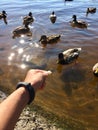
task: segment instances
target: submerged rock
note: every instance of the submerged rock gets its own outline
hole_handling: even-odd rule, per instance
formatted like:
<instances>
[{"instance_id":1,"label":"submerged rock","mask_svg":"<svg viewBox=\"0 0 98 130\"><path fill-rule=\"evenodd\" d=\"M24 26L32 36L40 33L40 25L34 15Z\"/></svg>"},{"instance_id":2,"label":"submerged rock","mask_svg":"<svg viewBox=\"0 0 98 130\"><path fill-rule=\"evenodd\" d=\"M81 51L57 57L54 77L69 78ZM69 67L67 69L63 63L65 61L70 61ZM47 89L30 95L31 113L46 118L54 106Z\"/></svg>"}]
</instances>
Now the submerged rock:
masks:
<instances>
[{"instance_id":1,"label":"submerged rock","mask_svg":"<svg viewBox=\"0 0 98 130\"><path fill-rule=\"evenodd\" d=\"M4 100L6 98L6 94L0 90L0 102Z\"/></svg>"}]
</instances>

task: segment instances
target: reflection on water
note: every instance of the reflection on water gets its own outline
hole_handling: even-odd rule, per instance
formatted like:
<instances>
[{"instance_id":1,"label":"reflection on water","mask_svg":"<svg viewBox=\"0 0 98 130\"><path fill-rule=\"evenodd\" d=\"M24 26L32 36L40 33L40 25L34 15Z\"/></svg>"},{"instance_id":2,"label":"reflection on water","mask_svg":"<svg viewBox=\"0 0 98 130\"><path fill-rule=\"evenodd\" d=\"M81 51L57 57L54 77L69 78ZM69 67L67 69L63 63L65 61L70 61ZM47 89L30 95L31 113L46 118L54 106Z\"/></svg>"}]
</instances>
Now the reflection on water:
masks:
<instances>
[{"instance_id":1,"label":"reflection on water","mask_svg":"<svg viewBox=\"0 0 98 130\"><path fill-rule=\"evenodd\" d=\"M34 1L36 0L30 1L24 0L11 0L10 2L6 0L1 0L0 10L6 9L8 16L8 25L5 25L2 20L0 23L0 82L0 86L4 88L14 90L14 86L16 85L18 81L23 80L26 73L28 69L32 68L37 68L46 70L50 70L54 73L48 78L46 87L44 91L39 93L38 94L34 102L48 111L52 112L60 117L64 119L69 119L70 118L74 121L85 124L85 129L88 127L89 130L98 130L98 123L97 125L98 118L98 78L95 77L92 72L92 68L95 63L98 62L98 18L98 11L94 14L90 14L86 18L86 11L87 7L98 7L98 3L97 0L89 0L85 1L81 0L75 0L71 2L58 1L56 0L51 1L43 0L45 1L40 0ZM35 18L33 25L29 26L32 33L32 37L24 36L18 37L12 40L12 32L14 28L20 25L22 20L21 17L24 17L30 10ZM64 65L64 66L57 64L58 54L59 52L75 47L82 47L82 52L80 56L77 64ZM61 38L59 42L51 45L49 43L47 46L43 47L39 42L41 35L51 35L54 34L60 34ZM72 28L69 23L69 22L75 13L79 19L83 19L83 21L86 21L89 25L87 29ZM53 24L51 23L49 17L50 13L54 10L57 16L57 21ZM72 127L78 129L74 125Z\"/></svg>"}]
</instances>

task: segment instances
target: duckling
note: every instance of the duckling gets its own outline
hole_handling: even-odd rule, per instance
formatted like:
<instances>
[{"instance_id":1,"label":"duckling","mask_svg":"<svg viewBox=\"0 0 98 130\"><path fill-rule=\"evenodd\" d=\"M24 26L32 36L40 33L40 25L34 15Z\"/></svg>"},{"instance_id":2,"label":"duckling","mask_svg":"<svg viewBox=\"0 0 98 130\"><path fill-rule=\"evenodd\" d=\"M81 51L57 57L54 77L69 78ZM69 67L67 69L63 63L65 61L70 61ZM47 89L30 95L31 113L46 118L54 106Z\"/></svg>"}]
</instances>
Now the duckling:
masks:
<instances>
[{"instance_id":1,"label":"duckling","mask_svg":"<svg viewBox=\"0 0 98 130\"><path fill-rule=\"evenodd\" d=\"M60 64L64 65L69 64L75 61L76 61L79 56L80 53L82 49L80 48L72 48L74 49L69 49L58 54L58 59L57 63Z\"/></svg>"},{"instance_id":2,"label":"duckling","mask_svg":"<svg viewBox=\"0 0 98 130\"><path fill-rule=\"evenodd\" d=\"M13 32L13 34L12 38L20 37L21 35L32 36L32 31L31 33L29 26L28 28L28 24L24 25L26 26L21 26L16 28Z\"/></svg>"},{"instance_id":3,"label":"duckling","mask_svg":"<svg viewBox=\"0 0 98 130\"><path fill-rule=\"evenodd\" d=\"M98 63L97 63L93 66L92 71L93 69L93 74L98 77Z\"/></svg>"},{"instance_id":4,"label":"duckling","mask_svg":"<svg viewBox=\"0 0 98 130\"><path fill-rule=\"evenodd\" d=\"M73 15L72 19L73 17L73 21L70 22L72 27L85 28L87 28L87 23L83 21L77 20L77 16L75 15Z\"/></svg>"},{"instance_id":5,"label":"duckling","mask_svg":"<svg viewBox=\"0 0 98 130\"><path fill-rule=\"evenodd\" d=\"M89 13L93 13L91 14L96 13L96 8L94 7L89 8L91 7L87 8L86 15L87 17Z\"/></svg>"},{"instance_id":6,"label":"duckling","mask_svg":"<svg viewBox=\"0 0 98 130\"><path fill-rule=\"evenodd\" d=\"M56 22L57 16L56 17L54 10L50 16L49 15L50 21L54 24Z\"/></svg>"},{"instance_id":7,"label":"duckling","mask_svg":"<svg viewBox=\"0 0 98 130\"><path fill-rule=\"evenodd\" d=\"M40 42L42 42L40 43L44 45L48 44L55 43L60 39L61 35L52 35L50 36L42 35L39 41Z\"/></svg>"},{"instance_id":8,"label":"duckling","mask_svg":"<svg viewBox=\"0 0 98 130\"><path fill-rule=\"evenodd\" d=\"M23 19L23 25L28 24L32 24L34 21L34 19L32 15L32 12L29 12L28 16L25 16Z\"/></svg>"},{"instance_id":9,"label":"duckling","mask_svg":"<svg viewBox=\"0 0 98 130\"><path fill-rule=\"evenodd\" d=\"M2 11L2 13L0 13L0 19L3 19L5 24L7 24L7 18L6 20L7 16L7 15L6 11Z\"/></svg>"}]
</instances>

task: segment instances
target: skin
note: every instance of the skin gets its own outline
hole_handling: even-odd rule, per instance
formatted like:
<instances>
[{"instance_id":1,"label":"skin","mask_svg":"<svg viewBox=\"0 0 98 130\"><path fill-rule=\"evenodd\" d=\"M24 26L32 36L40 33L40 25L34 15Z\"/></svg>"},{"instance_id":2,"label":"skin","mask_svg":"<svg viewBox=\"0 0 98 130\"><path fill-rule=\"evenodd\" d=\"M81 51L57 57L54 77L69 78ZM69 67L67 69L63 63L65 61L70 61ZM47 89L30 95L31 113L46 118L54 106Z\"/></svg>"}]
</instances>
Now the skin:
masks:
<instances>
[{"instance_id":1,"label":"skin","mask_svg":"<svg viewBox=\"0 0 98 130\"><path fill-rule=\"evenodd\" d=\"M13 130L23 109L24 109L28 102L30 97L29 98L29 94L28 92L24 87L20 87L20 88L16 90L3 101L0 105L0 130ZM29 70L25 78L24 82L26 82L31 83L31 84L35 91L35 95L37 91L45 86L45 83L46 77L50 74L52 73L49 71L40 70L34 69L30 69L32 70Z\"/></svg>"}]
</instances>

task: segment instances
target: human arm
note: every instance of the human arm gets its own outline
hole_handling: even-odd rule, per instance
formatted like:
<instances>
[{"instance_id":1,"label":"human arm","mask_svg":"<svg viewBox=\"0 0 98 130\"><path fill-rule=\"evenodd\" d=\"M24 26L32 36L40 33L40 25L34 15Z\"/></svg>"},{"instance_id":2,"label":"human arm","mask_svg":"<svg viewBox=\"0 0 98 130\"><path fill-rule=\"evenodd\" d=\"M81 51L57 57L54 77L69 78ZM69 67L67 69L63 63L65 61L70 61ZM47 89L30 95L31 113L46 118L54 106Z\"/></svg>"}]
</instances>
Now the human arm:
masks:
<instances>
[{"instance_id":1,"label":"human arm","mask_svg":"<svg viewBox=\"0 0 98 130\"><path fill-rule=\"evenodd\" d=\"M0 105L0 130L13 130L22 111L27 104L30 98L29 93L25 87L21 87L16 90L3 101ZM44 87L46 78L50 73L51 72L40 70L34 69L36 70L29 70L24 81L24 82L31 83L31 84L34 89L36 95L37 90L38 90L43 87Z\"/></svg>"}]
</instances>

